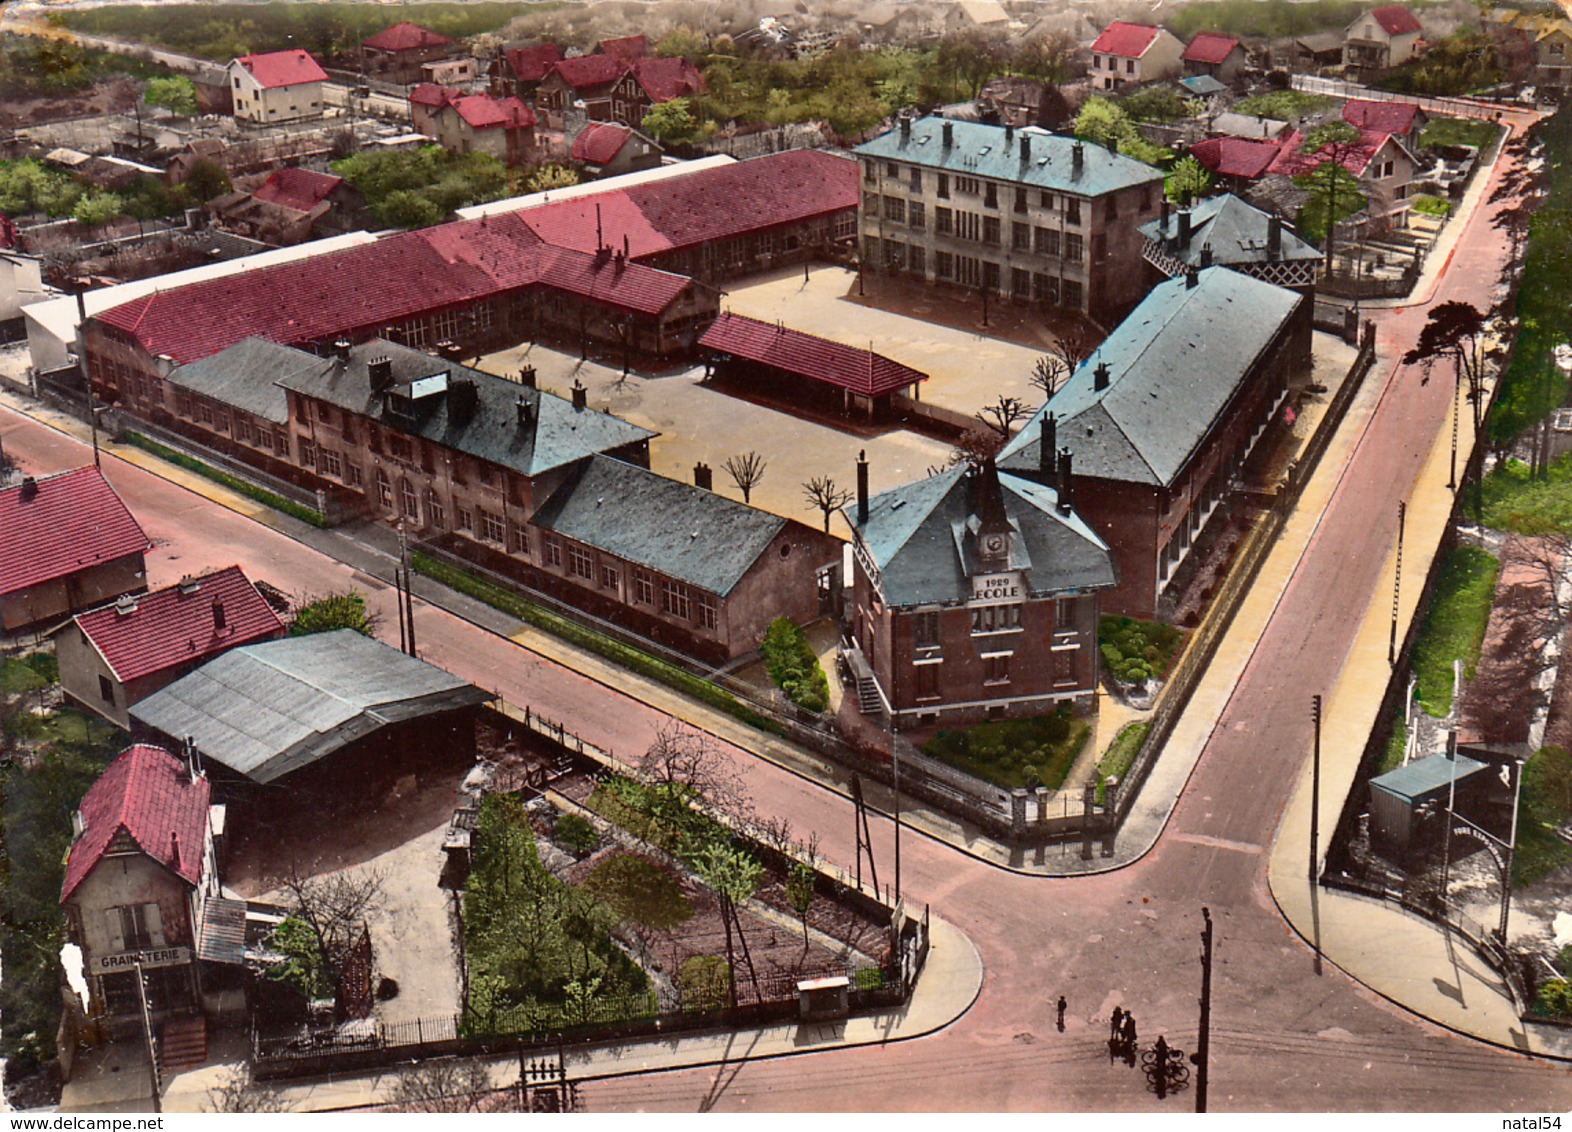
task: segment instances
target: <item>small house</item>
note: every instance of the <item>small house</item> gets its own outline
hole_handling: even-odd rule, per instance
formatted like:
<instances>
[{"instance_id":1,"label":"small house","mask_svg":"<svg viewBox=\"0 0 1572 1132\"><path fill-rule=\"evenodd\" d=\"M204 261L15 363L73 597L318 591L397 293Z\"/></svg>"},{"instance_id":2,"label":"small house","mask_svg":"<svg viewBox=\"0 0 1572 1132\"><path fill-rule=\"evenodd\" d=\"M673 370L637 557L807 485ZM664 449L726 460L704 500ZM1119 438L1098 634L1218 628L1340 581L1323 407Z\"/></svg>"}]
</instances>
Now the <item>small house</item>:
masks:
<instances>
[{"instance_id":1,"label":"small house","mask_svg":"<svg viewBox=\"0 0 1572 1132\"><path fill-rule=\"evenodd\" d=\"M324 113L323 86L328 77L316 60L305 50L293 49L268 53L242 56L230 62L229 73L234 115L237 121L264 124L320 118Z\"/></svg>"}]
</instances>

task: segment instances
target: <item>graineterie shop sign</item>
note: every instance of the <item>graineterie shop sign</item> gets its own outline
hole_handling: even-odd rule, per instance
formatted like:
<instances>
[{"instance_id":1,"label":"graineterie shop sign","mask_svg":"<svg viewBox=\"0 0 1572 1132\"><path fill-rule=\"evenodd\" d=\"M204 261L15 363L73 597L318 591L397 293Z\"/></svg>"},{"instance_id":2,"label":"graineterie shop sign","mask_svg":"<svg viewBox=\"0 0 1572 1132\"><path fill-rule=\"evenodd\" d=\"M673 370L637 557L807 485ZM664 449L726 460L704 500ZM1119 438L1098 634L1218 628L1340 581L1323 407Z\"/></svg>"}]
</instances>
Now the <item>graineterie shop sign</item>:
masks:
<instances>
[{"instance_id":1,"label":"graineterie shop sign","mask_svg":"<svg viewBox=\"0 0 1572 1132\"><path fill-rule=\"evenodd\" d=\"M93 957L89 967L92 974L101 975L134 970L139 960L143 970L189 964L192 960L191 948L185 947L168 947Z\"/></svg>"},{"instance_id":2,"label":"graineterie shop sign","mask_svg":"<svg viewBox=\"0 0 1572 1132\"><path fill-rule=\"evenodd\" d=\"M972 576L972 602L979 604L995 604L1018 603L1024 601L1024 587L1021 573L1017 570L1009 572Z\"/></svg>"}]
</instances>

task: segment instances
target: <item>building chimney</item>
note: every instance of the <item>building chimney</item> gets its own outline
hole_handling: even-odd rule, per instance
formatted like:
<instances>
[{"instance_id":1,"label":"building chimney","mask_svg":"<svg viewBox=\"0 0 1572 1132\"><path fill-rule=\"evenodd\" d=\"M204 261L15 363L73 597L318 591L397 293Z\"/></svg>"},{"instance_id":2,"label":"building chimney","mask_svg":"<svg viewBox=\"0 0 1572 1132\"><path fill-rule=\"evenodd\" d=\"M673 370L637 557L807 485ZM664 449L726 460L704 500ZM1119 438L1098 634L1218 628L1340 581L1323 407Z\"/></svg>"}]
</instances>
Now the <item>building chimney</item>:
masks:
<instances>
[{"instance_id":1,"label":"building chimney","mask_svg":"<svg viewBox=\"0 0 1572 1132\"><path fill-rule=\"evenodd\" d=\"M349 360L352 344L347 338L341 337L334 341L333 347L338 359L346 364Z\"/></svg>"},{"instance_id":2,"label":"building chimney","mask_svg":"<svg viewBox=\"0 0 1572 1132\"><path fill-rule=\"evenodd\" d=\"M387 355L369 359L368 366L368 378L372 392L380 392L386 390L393 383L392 366L392 360Z\"/></svg>"},{"instance_id":3,"label":"building chimney","mask_svg":"<svg viewBox=\"0 0 1572 1132\"><path fill-rule=\"evenodd\" d=\"M1082 171L1084 163L1084 148L1083 143L1079 140L1075 140L1072 145L1072 173L1078 175Z\"/></svg>"},{"instance_id":4,"label":"building chimney","mask_svg":"<svg viewBox=\"0 0 1572 1132\"><path fill-rule=\"evenodd\" d=\"M695 464L693 473L695 486L705 490L713 491L713 469L702 461Z\"/></svg>"},{"instance_id":5,"label":"building chimney","mask_svg":"<svg viewBox=\"0 0 1572 1132\"><path fill-rule=\"evenodd\" d=\"M1005 128L1005 135L1006 151L1014 139L1014 129L1013 124L1006 123Z\"/></svg>"},{"instance_id":6,"label":"building chimney","mask_svg":"<svg viewBox=\"0 0 1572 1132\"><path fill-rule=\"evenodd\" d=\"M1094 391L1103 391L1109 387L1111 380L1111 372L1107 361L1099 361L1094 370Z\"/></svg>"},{"instance_id":7,"label":"building chimney","mask_svg":"<svg viewBox=\"0 0 1572 1132\"><path fill-rule=\"evenodd\" d=\"M1058 497L1058 509L1062 515L1070 515L1074 507L1074 485L1072 473L1072 455L1067 447L1060 452L1058 481L1056 485Z\"/></svg>"},{"instance_id":8,"label":"building chimney","mask_svg":"<svg viewBox=\"0 0 1572 1132\"><path fill-rule=\"evenodd\" d=\"M947 149L952 147L954 141L953 124L950 120L945 120L942 125L942 141L943 147Z\"/></svg>"},{"instance_id":9,"label":"building chimney","mask_svg":"<svg viewBox=\"0 0 1572 1132\"><path fill-rule=\"evenodd\" d=\"M178 832L171 830L171 865L177 872L181 864L181 856L180 841Z\"/></svg>"},{"instance_id":10,"label":"building chimney","mask_svg":"<svg viewBox=\"0 0 1572 1132\"><path fill-rule=\"evenodd\" d=\"M1045 482L1051 485L1056 472L1055 457L1057 449L1057 425L1055 413L1050 412L1042 420L1039 447L1039 470Z\"/></svg>"},{"instance_id":11,"label":"building chimney","mask_svg":"<svg viewBox=\"0 0 1572 1132\"><path fill-rule=\"evenodd\" d=\"M225 608L222 600L215 599L212 605L212 613L215 632L223 633L227 627Z\"/></svg>"},{"instance_id":12,"label":"building chimney","mask_svg":"<svg viewBox=\"0 0 1572 1132\"><path fill-rule=\"evenodd\" d=\"M1170 210L1170 203L1166 195L1163 195L1160 202L1159 231L1160 235L1166 237L1168 229Z\"/></svg>"},{"instance_id":13,"label":"building chimney","mask_svg":"<svg viewBox=\"0 0 1572 1132\"><path fill-rule=\"evenodd\" d=\"M1201 249L1200 256L1200 267L1205 268L1212 266L1213 260L1213 253L1210 246L1206 246Z\"/></svg>"},{"instance_id":14,"label":"building chimney","mask_svg":"<svg viewBox=\"0 0 1572 1132\"><path fill-rule=\"evenodd\" d=\"M1191 217L1189 209L1182 209L1178 214L1178 240L1180 248L1188 248L1191 237Z\"/></svg>"},{"instance_id":15,"label":"building chimney","mask_svg":"<svg viewBox=\"0 0 1572 1132\"><path fill-rule=\"evenodd\" d=\"M910 139L911 133L911 119L908 114L902 113L899 120L900 136L902 141L906 141Z\"/></svg>"},{"instance_id":16,"label":"building chimney","mask_svg":"<svg viewBox=\"0 0 1572 1132\"><path fill-rule=\"evenodd\" d=\"M522 394L516 398L516 422L519 428L529 427L533 420L533 412L531 403Z\"/></svg>"},{"instance_id":17,"label":"building chimney","mask_svg":"<svg viewBox=\"0 0 1572 1132\"><path fill-rule=\"evenodd\" d=\"M528 365L521 368L519 372L519 381L523 386L533 389L537 387L537 372L536 367L532 365Z\"/></svg>"},{"instance_id":18,"label":"building chimney","mask_svg":"<svg viewBox=\"0 0 1572 1132\"><path fill-rule=\"evenodd\" d=\"M138 605L137 598L134 594L124 594L117 598L114 606L118 616L127 616L136 611Z\"/></svg>"},{"instance_id":19,"label":"building chimney","mask_svg":"<svg viewBox=\"0 0 1572 1132\"><path fill-rule=\"evenodd\" d=\"M587 406L587 389L580 380L575 379L571 394L573 408L577 411L583 411Z\"/></svg>"},{"instance_id":20,"label":"building chimney","mask_svg":"<svg viewBox=\"0 0 1572 1132\"><path fill-rule=\"evenodd\" d=\"M38 487L37 480L32 476L25 476L22 481L19 496L20 501L25 502L30 501L38 495Z\"/></svg>"},{"instance_id":21,"label":"building chimney","mask_svg":"<svg viewBox=\"0 0 1572 1132\"><path fill-rule=\"evenodd\" d=\"M1282 248L1282 222L1280 217L1274 214L1269 218L1268 235L1268 249L1269 257L1274 260L1280 257Z\"/></svg>"},{"instance_id":22,"label":"building chimney","mask_svg":"<svg viewBox=\"0 0 1572 1132\"><path fill-rule=\"evenodd\" d=\"M1198 272L1195 267L1191 266L1186 269L1185 276L1187 289L1192 289L1197 285L1198 279Z\"/></svg>"},{"instance_id":23,"label":"building chimney","mask_svg":"<svg viewBox=\"0 0 1572 1132\"><path fill-rule=\"evenodd\" d=\"M180 581L178 585L178 591L181 596L189 596L198 592L200 588L200 581L191 575L185 575Z\"/></svg>"},{"instance_id":24,"label":"building chimney","mask_svg":"<svg viewBox=\"0 0 1572 1132\"><path fill-rule=\"evenodd\" d=\"M1023 132L1020 141L1020 147L1019 151L1020 161L1023 164L1029 163L1031 154L1031 136Z\"/></svg>"},{"instance_id":25,"label":"building chimney","mask_svg":"<svg viewBox=\"0 0 1572 1132\"><path fill-rule=\"evenodd\" d=\"M860 526L867 523L869 516L869 467L865 450L861 450L859 454L857 465L857 521Z\"/></svg>"}]
</instances>

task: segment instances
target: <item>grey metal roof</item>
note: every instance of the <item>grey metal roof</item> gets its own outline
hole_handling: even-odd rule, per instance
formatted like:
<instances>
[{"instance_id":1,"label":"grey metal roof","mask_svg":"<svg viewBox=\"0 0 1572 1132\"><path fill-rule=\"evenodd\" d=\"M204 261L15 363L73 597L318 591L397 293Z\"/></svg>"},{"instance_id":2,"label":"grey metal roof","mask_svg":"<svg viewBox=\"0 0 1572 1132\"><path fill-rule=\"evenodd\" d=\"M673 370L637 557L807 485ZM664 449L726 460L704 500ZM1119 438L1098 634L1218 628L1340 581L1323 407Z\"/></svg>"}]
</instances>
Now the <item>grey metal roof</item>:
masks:
<instances>
[{"instance_id":1,"label":"grey metal roof","mask_svg":"<svg viewBox=\"0 0 1572 1132\"><path fill-rule=\"evenodd\" d=\"M280 386L323 400L446 447L533 476L592 455L644 441L656 434L600 410L576 409L563 398L380 339L351 348L347 362L336 359L319 370L299 372L279 379ZM416 381L445 373L449 389L458 380L473 382L477 396L474 411L466 421L452 412L453 400L447 392L423 399L418 416L408 419L391 412L387 397L371 388L368 362L381 356L392 360L393 391L408 393ZM525 423L520 422L519 400L525 405Z\"/></svg>"},{"instance_id":2,"label":"grey metal roof","mask_svg":"<svg viewBox=\"0 0 1572 1132\"><path fill-rule=\"evenodd\" d=\"M1370 780L1370 785L1411 801L1420 800L1438 790L1449 789L1453 780L1462 781L1482 770L1488 769L1488 765L1459 754L1453 761L1440 754L1416 760L1385 774Z\"/></svg>"},{"instance_id":3,"label":"grey metal roof","mask_svg":"<svg viewBox=\"0 0 1572 1132\"><path fill-rule=\"evenodd\" d=\"M1072 451L1074 474L1162 486L1171 484L1228 404L1267 346L1304 299L1298 294L1221 266L1195 272L1193 287L1183 275L1158 284L1001 451L999 467L1032 475L1038 467L1042 422L1050 411L1057 419L1057 444ZM1095 371L1102 362L1110 366L1110 382L1104 390L1095 390Z\"/></svg>"},{"instance_id":4,"label":"grey metal roof","mask_svg":"<svg viewBox=\"0 0 1572 1132\"><path fill-rule=\"evenodd\" d=\"M927 116L912 123L907 137L899 127L855 148L856 155L913 163L962 176L975 176L1091 197L1163 180L1160 170L1099 146L1030 126L1007 134L1006 127ZM947 123L951 129L952 145L944 145L943 128ZM1022 142L1029 137L1029 157L1022 161ZM1083 158L1079 169L1075 168L1074 153L1078 146Z\"/></svg>"},{"instance_id":5,"label":"grey metal roof","mask_svg":"<svg viewBox=\"0 0 1572 1132\"><path fill-rule=\"evenodd\" d=\"M1279 251L1274 255L1269 249L1270 214L1227 192L1198 202L1189 209L1191 230L1189 244L1179 245L1177 217L1170 216L1164 231L1161 219L1142 224L1139 229L1142 236L1159 243L1168 254L1193 266L1202 266L1205 252L1210 252L1210 263L1222 266L1320 260L1323 254L1298 236L1286 223L1282 226Z\"/></svg>"},{"instance_id":6,"label":"grey metal roof","mask_svg":"<svg viewBox=\"0 0 1572 1132\"><path fill-rule=\"evenodd\" d=\"M610 457L596 456L577 469L532 518L532 524L718 595L729 594L787 524L786 519Z\"/></svg>"},{"instance_id":7,"label":"grey metal roof","mask_svg":"<svg viewBox=\"0 0 1572 1132\"><path fill-rule=\"evenodd\" d=\"M966 559L963 535L974 512L970 479L976 472L958 466L881 494L870 500L868 522L857 525L855 507L843 510L881 574L880 585L886 603L896 607L969 600L973 567ZM1060 514L1055 490L1003 472L998 477L1004 509L1014 533L1011 552L1012 568L1022 569L1029 592L1035 596L1104 588L1117 583L1108 547L1077 514Z\"/></svg>"},{"instance_id":8,"label":"grey metal roof","mask_svg":"<svg viewBox=\"0 0 1572 1132\"><path fill-rule=\"evenodd\" d=\"M1211 122L1209 132L1210 136L1230 136L1256 140L1276 140L1290 129L1290 123L1283 121L1229 111L1217 115Z\"/></svg>"},{"instance_id":9,"label":"grey metal roof","mask_svg":"<svg viewBox=\"0 0 1572 1132\"><path fill-rule=\"evenodd\" d=\"M1192 95L1203 96L1224 92L1230 89L1227 85L1211 75L1202 74L1178 80L1178 84Z\"/></svg>"},{"instance_id":10,"label":"grey metal roof","mask_svg":"<svg viewBox=\"0 0 1572 1132\"><path fill-rule=\"evenodd\" d=\"M319 370L329 364L315 355L252 336L199 361L175 368L165 379L170 383L282 425L288 421L287 394L275 383L298 372Z\"/></svg>"},{"instance_id":11,"label":"grey metal roof","mask_svg":"<svg viewBox=\"0 0 1572 1132\"><path fill-rule=\"evenodd\" d=\"M487 701L489 694L436 667L348 629L242 647L223 654L130 708L133 719L178 740L189 738L204 756L265 785L389 724Z\"/></svg>"}]
</instances>

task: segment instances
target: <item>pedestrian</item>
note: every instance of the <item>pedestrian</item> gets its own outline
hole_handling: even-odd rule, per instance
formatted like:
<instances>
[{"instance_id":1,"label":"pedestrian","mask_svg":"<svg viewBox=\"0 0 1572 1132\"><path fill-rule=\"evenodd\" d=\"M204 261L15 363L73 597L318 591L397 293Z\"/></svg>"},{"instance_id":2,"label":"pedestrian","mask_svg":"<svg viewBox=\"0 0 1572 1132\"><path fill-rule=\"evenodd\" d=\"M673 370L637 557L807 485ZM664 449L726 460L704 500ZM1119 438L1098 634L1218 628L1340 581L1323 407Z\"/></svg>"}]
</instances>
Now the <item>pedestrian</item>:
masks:
<instances>
[{"instance_id":1,"label":"pedestrian","mask_svg":"<svg viewBox=\"0 0 1572 1132\"><path fill-rule=\"evenodd\" d=\"M1137 1029L1131 1012L1126 1012L1124 1021L1122 1034L1126 1064L1133 1067L1135 1063L1137 1047Z\"/></svg>"},{"instance_id":2,"label":"pedestrian","mask_svg":"<svg viewBox=\"0 0 1572 1132\"><path fill-rule=\"evenodd\" d=\"M1110 1042L1116 1041L1120 1038L1122 1031L1122 1025L1125 1014L1121 1006L1116 1006L1112 1013L1110 1021Z\"/></svg>"},{"instance_id":3,"label":"pedestrian","mask_svg":"<svg viewBox=\"0 0 1572 1132\"><path fill-rule=\"evenodd\" d=\"M1058 1000L1057 1005L1057 1028L1060 1033L1064 1032L1065 1028L1065 1017L1067 1009L1067 1001L1065 997L1061 995Z\"/></svg>"}]
</instances>

